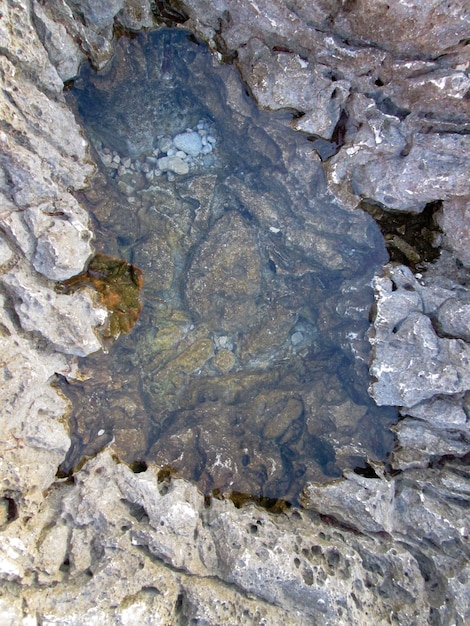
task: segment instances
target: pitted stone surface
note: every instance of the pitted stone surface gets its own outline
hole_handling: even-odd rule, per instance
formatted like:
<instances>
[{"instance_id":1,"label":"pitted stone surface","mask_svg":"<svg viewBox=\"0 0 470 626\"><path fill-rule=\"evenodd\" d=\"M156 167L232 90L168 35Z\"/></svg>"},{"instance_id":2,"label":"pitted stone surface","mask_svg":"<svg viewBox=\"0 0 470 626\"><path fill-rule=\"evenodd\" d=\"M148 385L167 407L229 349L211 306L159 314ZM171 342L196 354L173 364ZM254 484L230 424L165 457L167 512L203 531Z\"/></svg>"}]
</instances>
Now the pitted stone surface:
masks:
<instances>
[{"instance_id":1,"label":"pitted stone surface","mask_svg":"<svg viewBox=\"0 0 470 626\"><path fill-rule=\"evenodd\" d=\"M392 462L403 471L391 478L377 464L368 470L376 479L349 473L344 480L307 489L305 501L310 510L273 516L252 506L237 511L229 501L204 500L188 483L159 483L152 468L135 475L104 452L78 472L73 485L54 478L68 441L61 420L68 407L48 385L54 374L73 375L74 359L55 352L23 331L2 293L1 478L1 619L8 624L124 624L141 623L294 624L326 623L345 624L464 624L470 622L468 520L470 474L465 460L445 458L429 468L429 455L444 454L446 440L460 456L469 438L465 428L469 407L468 392L441 389L440 397L411 397L412 374L398 395L407 398L409 415L421 425L419 430L403 419L403 443ZM336 79L351 82L361 98L350 97L345 104L351 126L337 129L338 144L345 143L327 167L331 189L353 207L358 201L357 191L386 200L379 173L395 173L395 181L403 181L398 164L411 163L410 156L427 154L421 147L442 144L441 132L458 135L441 188L425 176L423 194L419 189L421 172L406 198L397 196L394 207L418 210L432 196L443 200L446 243L466 265L468 190L455 200L450 185L459 184L467 163L461 131L468 127L468 100L464 97L469 54L462 42L468 33L466 2L443 3L300 2L296 3L186 0L191 26L228 55L254 37L263 39L275 58L279 53L317 61L314 51ZM99 16L89 2L52 0L44 6L24 0L6 0L0 20L1 105L5 123L1 129L0 181L2 230L9 249L2 254L1 272L9 272L23 256L32 263L37 241L23 213L63 197L68 187L81 188L91 171L77 125L61 101L62 80L72 75L84 53L102 67L112 54L111 27L118 10L123 24L136 28L152 25L150 4L141 0L100 2ZM442 305L441 319L449 321L448 300L462 291L462 285L434 279L422 286L407 272L390 267L378 293L377 341L393 342L420 355L430 350L456 367L468 350L465 340L438 336L429 321ZM56 48L61 24L67 31L67 56ZM251 56L240 65L249 84ZM429 172L437 173L444 160L429 162ZM70 8L86 10L86 26ZM30 18L36 8L41 41ZM70 259L71 273L86 257ZM414 148L413 139L417 131L426 138ZM452 259L450 277L461 271ZM183 512L188 525L179 526L179 512ZM392 372L390 394L398 394ZM289 105L300 111L293 96ZM414 332L421 324L424 334Z\"/></svg>"}]
</instances>

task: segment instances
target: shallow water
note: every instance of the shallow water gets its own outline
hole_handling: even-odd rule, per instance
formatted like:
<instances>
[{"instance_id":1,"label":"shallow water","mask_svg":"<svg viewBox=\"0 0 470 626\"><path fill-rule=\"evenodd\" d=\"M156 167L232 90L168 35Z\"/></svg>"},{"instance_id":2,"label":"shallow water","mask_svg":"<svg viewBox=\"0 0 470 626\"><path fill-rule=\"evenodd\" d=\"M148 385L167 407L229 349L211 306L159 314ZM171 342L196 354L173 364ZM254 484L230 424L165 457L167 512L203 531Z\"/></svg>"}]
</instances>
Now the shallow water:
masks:
<instances>
[{"instance_id":1,"label":"shallow water","mask_svg":"<svg viewBox=\"0 0 470 626\"><path fill-rule=\"evenodd\" d=\"M388 427L396 418L396 410L375 406L367 394L369 347L366 336L373 295L369 280L387 258L384 242L372 218L363 212L344 210L328 193L319 159L307 138L289 129L289 113L276 114L258 110L233 66L219 65L206 48L185 31L164 29L130 38L121 37L114 60L98 75L86 66L66 97L81 119L101 168L91 187L80 199L94 214L97 250L121 256L144 270L144 308L136 328L127 336L122 336L108 352L81 361L89 380L65 385L66 392L75 401L72 418L73 446L61 470L68 472L111 441L117 456L137 469L149 464L165 466L198 483L203 491L232 491L296 501L306 482L330 480L347 468L364 467L366 458L385 459L394 441ZM190 153L181 151L181 140Z\"/></svg>"}]
</instances>

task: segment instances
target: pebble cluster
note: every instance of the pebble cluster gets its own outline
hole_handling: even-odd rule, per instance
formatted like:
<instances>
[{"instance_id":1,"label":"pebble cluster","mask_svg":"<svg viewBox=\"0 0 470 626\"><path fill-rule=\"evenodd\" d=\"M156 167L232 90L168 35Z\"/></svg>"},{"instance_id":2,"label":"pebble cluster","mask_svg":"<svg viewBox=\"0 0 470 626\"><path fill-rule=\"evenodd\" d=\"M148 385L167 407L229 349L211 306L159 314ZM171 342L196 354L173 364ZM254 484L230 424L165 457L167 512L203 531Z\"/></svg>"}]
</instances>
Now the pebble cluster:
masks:
<instances>
[{"instance_id":1,"label":"pebble cluster","mask_svg":"<svg viewBox=\"0 0 470 626\"><path fill-rule=\"evenodd\" d=\"M135 174L142 174L150 185L155 179L164 175L171 181L178 175L186 175L192 170L209 167L215 164L215 156L214 152L217 141L213 126L208 120L200 120L194 128L188 128L172 137L165 135L156 137L155 148L150 154L142 155L135 159L128 156L123 156L101 143L97 147L98 153L104 165L111 170L115 170L114 176L119 179L118 186L121 192L130 197L135 193L137 182Z\"/></svg>"}]
</instances>

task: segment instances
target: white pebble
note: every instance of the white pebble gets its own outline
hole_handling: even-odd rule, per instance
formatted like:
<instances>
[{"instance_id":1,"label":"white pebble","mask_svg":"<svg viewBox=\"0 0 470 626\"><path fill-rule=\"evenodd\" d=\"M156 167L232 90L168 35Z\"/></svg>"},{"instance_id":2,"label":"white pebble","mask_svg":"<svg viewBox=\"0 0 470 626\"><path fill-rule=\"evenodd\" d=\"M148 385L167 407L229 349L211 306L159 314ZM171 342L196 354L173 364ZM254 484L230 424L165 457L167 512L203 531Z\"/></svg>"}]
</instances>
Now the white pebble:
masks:
<instances>
[{"instance_id":1,"label":"white pebble","mask_svg":"<svg viewBox=\"0 0 470 626\"><path fill-rule=\"evenodd\" d=\"M97 434L99 436L101 436L105 434L105 430L104 429L100 429Z\"/></svg>"},{"instance_id":2,"label":"white pebble","mask_svg":"<svg viewBox=\"0 0 470 626\"><path fill-rule=\"evenodd\" d=\"M304 337L302 332L298 331L297 331L293 333L291 337L291 342L293 346L296 346L303 342Z\"/></svg>"},{"instance_id":3,"label":"white pebble","mask_svg":"<svg viewBox=\"0 0 470 626\"><path fill-rule=\"evenodd\" d=\"M102 161L105 166L109 166L111 164L112 160L112 156L108 153L104 153L101 157Z\"/></svg>"},{"instance_id":4,"label":"white pebble","mask_svg":"<svg viewBox=\"0 0 470 626\"><path fill-rule=\"evenodd\" d=\"M113 158L113 162L119 164L120 164L121 160L119 155L116 153Z\"/></svg>"},{"instance_id":5,"label":"white pebble","mask_svg":"<svg viewBox=\"0 0 470 626\"><path fill-rule=\"evenodd\" d=\"M202 144L201 136L196 132L190 130L189 132L181 133L177 135L173 138L173 142L177 149L181 150L190 155L194 157L198 156L201 152Z\"/></svg>"}]
</instances>

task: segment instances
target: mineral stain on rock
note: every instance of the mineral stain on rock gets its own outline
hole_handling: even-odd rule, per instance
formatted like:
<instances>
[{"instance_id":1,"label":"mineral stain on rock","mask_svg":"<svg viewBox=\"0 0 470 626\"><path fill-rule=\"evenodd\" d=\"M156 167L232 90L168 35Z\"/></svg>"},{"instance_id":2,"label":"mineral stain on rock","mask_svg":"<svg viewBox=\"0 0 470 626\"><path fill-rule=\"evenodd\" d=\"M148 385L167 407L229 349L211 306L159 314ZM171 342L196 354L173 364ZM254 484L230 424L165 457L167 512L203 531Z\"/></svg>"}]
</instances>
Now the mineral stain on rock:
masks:
<instances>
[{"instance_id":1,"label":"mineral stain on rock","mask_svg":"<svg viewBox=\"0 0 470 626\"><path fill-rule=\"evenodd\" d=\"M196 482L205 493L249 494L257 499L297 501L305 483L336 479L345 468L365 467L367 458L385 459L394 439L388 427L397 418L395 409L377 407L367 394L369 349L366 339L373 296L370 283L374 273L387 259L384 242L373 219L364 212L344 209L328 192L321 163L307 137L289 130L290 112L265 112L256 108L233 66L220 65L207 48L183 30L165 28L118 41L116 55L101 74L85 67L67 97L89 137L100 170L82 200L93 211L99 247L142 268L144 305L138 324L105 355L96 354L82 361L84 379L65 385L75 407L71 417L73 445L61 469L66 474L108 443L123 462L166 467Z\"/></svg>"}]
</instances>

